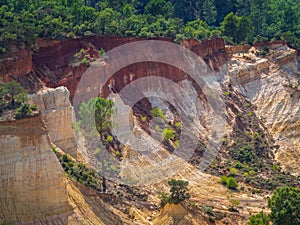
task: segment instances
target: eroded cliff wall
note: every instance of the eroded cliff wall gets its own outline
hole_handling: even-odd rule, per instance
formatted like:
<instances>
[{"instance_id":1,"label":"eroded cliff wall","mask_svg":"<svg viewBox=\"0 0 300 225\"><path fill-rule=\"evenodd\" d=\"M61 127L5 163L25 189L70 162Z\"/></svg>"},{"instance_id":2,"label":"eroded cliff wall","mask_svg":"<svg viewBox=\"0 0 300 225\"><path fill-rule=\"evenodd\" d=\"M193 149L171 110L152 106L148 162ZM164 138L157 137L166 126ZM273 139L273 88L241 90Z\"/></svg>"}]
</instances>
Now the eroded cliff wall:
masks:
<instances>
[{"instance_id":1,"label":"eroded cliff wall","mask_svg":"<svg viewBox=\"0 0 300 225\"><path fill-rule=\"evenodd\" d=\"M60 148L65 152L71 155L76 158L77 152L77 146L75 137L74 132L72 128L72 124L74 119L73 108L70 102L69 96L69 92L66 87L61 86L55 89L49 88L40 91L36 94L31 96L31 103L36 104L41 110L41 116L46 126L52 143L53 143Z\"/></svg>"},{"instance_id":2,"label":"eroded cliff wall","mask_svg":"<svg viewBox=\"0 0 300 225\"><path fill-rule=\"evenodd\" d=\"M299 72L297 66L298 60L297 51L286 46L278 46L265 57L260 56L256 58L255 62L243 61L239 55L234 56L229 63L229 72L228 74L232 84L249 99L256 107L256 113L263 122L275 140L278 148L275 152L277 160L282 163L283 167L288 171L294 174L300 174L299 160L300 158L300 116L299 112L300 104L300 99Z\"/></svg>"},{"instance_id":3,"label":"eroded cliff wall","mask_svg":"<svg viewBox=\"0 0 300 225\"><path fill-rule=\"evenodd\" d=\"M78 82L86 70L88 66L83 64L75 67L70 63L71 58L82 49L87 49L90 47L96 50L103 49L107 51L127 43L147 39L132 37L119 37L97 36L92 36L69 40L38 40L39 51L31 51L24 49L19 52L16 49L15 55L24 55L24 57L18 57L13 63L8 55L0 64L0 76L7 80L14 79L19 81L30 90L37 91L43 86L54 88L60 86L64 86L69 89L71 98L73 98ZM190 49L204 59L211 68L216 71L228 60L227 53L225 49L224 39L216 38L215 39L203 41L189 40L184 41L180 44ZM170 74L170 66L152 63L150 69L159 71L162 74ZM140 63L129 68L130 72L134 74L138 74L150 65ZM158 40L172 42L172 38L152 38ZM15 69L15 64L27 65L21 69ZM174 79L181 76L174 74Z\"/></svg>"},{"instance_id":4,"label":"eroded cliff wall","mask_svg":"<svg viewBox=\"0 0 300 225\"><path fill-rule=\"evenodd\" d=\"M34 221L39 221L55 215L56 216L70 212L71 208L68 201L68 197L66 189L66 179L63 170L50 145L50 141L45 124L43 122L41 117L38 115L29 118L13 121L0 122L0 175L0 221L6 221L25 224Z\"/></svg>"}]
</instances>

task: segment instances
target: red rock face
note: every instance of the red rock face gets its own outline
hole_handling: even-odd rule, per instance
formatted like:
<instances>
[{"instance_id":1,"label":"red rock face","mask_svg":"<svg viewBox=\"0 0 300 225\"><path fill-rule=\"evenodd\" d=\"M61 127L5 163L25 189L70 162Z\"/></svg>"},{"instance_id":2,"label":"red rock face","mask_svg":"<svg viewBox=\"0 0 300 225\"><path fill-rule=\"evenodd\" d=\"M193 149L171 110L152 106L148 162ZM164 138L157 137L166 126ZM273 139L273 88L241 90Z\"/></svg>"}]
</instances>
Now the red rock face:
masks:
<instances>
[{"instance_id":1,"label":"red rock face","mask_svg":"<svg viewBox=\"0 0 300 225\"><path fill-rule=\"evenodd\" d=\"M29 73L33 70L32 63L32 57L30 53L27 49L23 47L21 50L13 46L12 46L9 54L2 60L0 60L0 76L5 82L10 80L13 79L17 79L19 75L20 76L23 76Z\"/></svg>"},{"instance_id":2,"label":"red rock face","mask_svg":"<svg viewBox=\"0 0 300 225\"><path fill-rule=\"evenodd\" d=\"M151 76L159 76L177 82L181 81L188 78L190 76L179 69L173 66L167 64L156 62L143 62L139 63L132 64L120 70L116 73L107 81L101 94L102 96L107 97L110 92L108 88L109 84L113 84L112 91L116 93L121 92L122 88L131 82L144 77Z\"/></svg>"},{"instance_id":3,"label":"red rock face","mask_svg":"<svg viewBox=\"0 0 300 225\"><path fill-rule=\"evenodd\" d=\"M216 39L199 41L195 40L185 40L181 42L181 45L188 48L195 53L204 59L207 64L211 66L214 71L219 71L220 66L227 62L228 60L228 55L225 48L225 43L223 39L221 38L214 38Z\"/></svg>"},{"instance_id":4,"label":"red rock face","mask_svg":"<svg viewBox=\"0 0 300 225\"><path fill-rule=\"evenodd\" d=\"M286 41L282 40L277 40L279 41L273 41L269 42L265 43L267 42L262 42L254 43L253 46L257 48L261 47L265 47L267 46L272 49L274 49L285 46L287 45Z\"/></svg>"},{"instance_id":5,"label":"red rock face","mask_svg":"<svg viewBox=\"0 0 300 225\"><path fill-rule=\"evenodd\" d=\"M15 63L0 62L0 77L5 77L6 80L15 79L19 81L30 90L37 90L43 85L50 87L66 86L69 90L71 94L71 98L73 98L77 85L88 66L83 64L73 67L70 63L71 58L82 49L93 49L87 54L96 54L95 50L103 49L107 51L127 43L146 39L131 37L90 36L81 38L69 40L38 40L38 44L40 48L38 52L34 52L32 56L28 52L23 52L13 53L13 55L22 55L19 60L16 67L14 67ZM123 86L127 84L130 79L125 78L131 74L135 74L134 79L149 75L163 76L176 82L188 77L183 72L171 66L159 63L146 62L131 65L118 71L114 76L117 92ZM228 59L225 47L224 40L220 38L201 41L191 40L184 40L181 45L190 49L201 57L211 66L213 70L218 71L220 66L224 64ZM172 38L154 38L154 40L159 40L173 42Z\"/></svg>"}]
</instances>

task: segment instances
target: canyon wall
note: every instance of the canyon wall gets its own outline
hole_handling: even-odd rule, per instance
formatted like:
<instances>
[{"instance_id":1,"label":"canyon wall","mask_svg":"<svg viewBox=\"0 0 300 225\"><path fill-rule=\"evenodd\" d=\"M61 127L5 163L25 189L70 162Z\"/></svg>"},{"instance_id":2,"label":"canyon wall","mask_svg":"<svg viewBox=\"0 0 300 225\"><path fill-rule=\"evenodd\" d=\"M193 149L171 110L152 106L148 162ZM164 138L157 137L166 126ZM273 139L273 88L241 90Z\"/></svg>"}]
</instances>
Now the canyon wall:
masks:
<instances>
[{"instance_id":1,"label":"canyon wall","mask_svg":"<svg viewBox=\"0 0 300 225\"><path fill-rule=\"evenodd\" d=\"M255 112L264 123L267 128L272 135L278 148L275 151L276 158L283 166L286 170L294 174L300 174L299 159L300 161L300 132L300 116L299 112L300 104L300 98L299 73L297 66L297 51L286 46L280 46L275 51L263 58L259 58L253 63L245 62L234 57L229 63L229 72L228 74L232 84L249 99L257 107Z\"/></svg>"},{"instance_id":2,"label":"canyon wall","mask_svg":"<svg viewBox=\"0 0 300 225\"><path fill-rule=\"evenodd\" d=\"M62 168L57 158L51 149L50 142L46 127L39 115L20 120L0 122L0 175L0 221L6 221L25 224L35 221L39 221L48 217L68 214L71 210L66 189L66 179Z\"/></svg>"},{"instance_id":3,"label":"canyon wall","mask_svg":"<svg viewBox=\"0 0 300 225\"><path fill-rule=\"evenodd\" d=\"M70 61L74 55L82 49L86 49L91 48L95 50L103 49L107 51L127 43L143 40L149 40L144 38L127 37L92 36L69 40L38 40L39 50L31 52L27 49L20 50L20 53L16 52L13 54L24 54L29 57L23 58L19 56L17 64L27 65L21 69L15 70L14 64L17 62L6 64L10 57L5 57L0 63L0 76L6 80L14 79L19 81L30 90L37 91L43 86L54 88L60 86L66 86L70 92L71 99L73 98L77 85L88 66L83 64L76 66L71 65ZM202 57L213 70L218 71L221 65L223 65L228 59L225 47L224 40L220 38L214 38L216 39L202 41L190 40L183 41L180 45L187 47L197 54ZM175 80L182 75L168 66L152 63L150 69L161 74L169 74L169 72L176 72L172 75ZM146 64L141 63L124 70L129 71L134 74L141 74L145 67L150 66ZM173 42L173 38L151 38L154 40ZM120 70L120 73L125 72ZM1 68L6 68L5 70Z\"/></svg>"}]
</instances>

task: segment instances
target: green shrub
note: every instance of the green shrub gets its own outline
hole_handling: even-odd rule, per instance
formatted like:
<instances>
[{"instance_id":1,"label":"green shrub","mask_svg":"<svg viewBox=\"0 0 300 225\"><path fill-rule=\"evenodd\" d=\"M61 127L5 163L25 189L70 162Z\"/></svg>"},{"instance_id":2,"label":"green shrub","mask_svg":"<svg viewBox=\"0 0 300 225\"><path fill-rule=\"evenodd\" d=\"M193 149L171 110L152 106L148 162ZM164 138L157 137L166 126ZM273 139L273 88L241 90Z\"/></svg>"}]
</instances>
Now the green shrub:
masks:
<instances>
[{"instance_id":1,"label":"green shrub","mask_svg":"<svg viewBox=\"0 0 300 225\"><path fill-rule=\"evenodd\" d=\"M226 176L222 176L221 178L221 182L223 185L227 185L227 183L228 177Z\"/></svg>"},{"instance_id":2,"label":"green shrub","mask_svg":"<svg viewBox=\"0 0 300 225\"><path fill-rule=\"evenodd\" d=\"M277 170L275 171L279 170L279 166L276 164L273 165L273 170Z\"/></svg>"},{"instance_id":3,"label":"green shrub","mask_svg":"<svg viewBox=\"0 0 300 225\"><path fill-rule=\"evenodd\" d=\"M158 108L160 107L156 107L154 108L150 111L150 115L153 117L158 117L164 120L165 118L165 116L162 110L163 109Z\"/></svg>"},{"instance_id":4,"label":"green shrub","mask_svg":"<svg viewBox=\"0 0 300 225\"><path fill-rule=\"evenodd\" d=\"M106 52L102 47L98 52L100 56L103 56L101 57L105 56Z\"/></svg>"},{"instance_id":5,"label":"green shrub","mask_svg":"<svg viewBox=\"0 0 300 225\"><path fill-rule=\"evenodd\" d=\"M15 118L17 119L21 119L26 117L31 114L32 110L29 104L27 103L23 103L20 107L16 109Z\"/></svg>"},{"instance_id":6,"label":"green shrub","mask_svg":"<svg viewBox=\"0 0 300 225\"><path fill-rule=\"evenodd\" d=\"M209 215L214 216L213 208L210 206L205 205L201 206L201 208L205 213Z\"/></svg>"},{"instance_id":7,"label":"green shrub","mask_svg":"<svg viewBox=\"0 0 300 225\"><path fill-rule=\"evenodd\" d=\"M234 168L230 168L230 172L229 176L234 176L238 175L239 171L238 169Z\"/></svg>"},{"instance_id":8,"label":"green shrub","mask_svg":"<svg viewBox=\"0 0 300 225\"><path fill-rule=\"evenodd\" d=\"M300 190L299 188L287 187L280 187L275 190L272 197L270 198L268 202L268 206L271 210L270 217L274 225L298 225L300 221Z\"/></svg>"},{"instance_id":9,"label":"green shrub","mask_svg":"<svg viewBox=\"0 0 300 225\"><path fill-rule=\"evenodd\" d=\"M171 203L178 204L185 200L189 199L190 197L190 195L187 186L188 188L188 181L178 180L173 179L167 182L171 188L170 189L170 194L164 192L160 192L158 198L161 200L160 205L162 207L167 203Z\"/></svg>"},{"instance_id":10,"label":"green shrub","mask_svg":"<svg viewBox=\"0 0 300 225\"><path fill-rule=\"evenodd\" d=\"M109 143L113 141L113 137L110 135L108 135L106 139L107 143L108 141Z\"/></svg>"},{"instance_id":11,"label":"green shrub","mask_svg":"<svg viewBox=\"0 0 300 225\"><path fill-rule=\"evenodd\" d=\"M270 220L269 216L262 211L261 212L255 215L252 215L249 220L248 225L268 225L270 224Z\"/></svg>"},{"instance_id":12,"label":"green shrub","mask_svg":"<svg viewBox=\"0 0 300 225\"><path fill-rule=\"evenodd\" d=\"M100 156L101 149L100 148L96 148L94 151L94 154L96 157Z\"/></svg>"},{"instance_id":13,"label":"green shrub","mask_svg":"<svg viewBox=\"0 0 300 225\"><path fill-rule=\"evenodd\" d=\"M255 175L255 171L253 170L251 170L248 172L250 176L254 176Z\"/></svg>"},{"instance_id":14,"label":"green shrub","mask_svg":"<svg viewBox=\"0 0 300 225\"><path fill-rule=\"evenodd\" d=\"M85 56L81 61L81 64L85 64L84 65L88 64L88 60Z\"/></svg>"},{"instance_id":15,"label":"green shrub","mask_svg":"<svg viewBox=\"0 0 300 225\"><path fill-rule=\"evenodd\" d=\"M190 195L188 191L188 181L178 180L173 179L168 182L168 183L171 187L170 192L171 193L169 199L169 203L171 203L178 204L183 201L190 198Z\"/></svg>"},{"instance_id":16,"label":"green shrub","mask_svg":"<svg viewBox=\"0 0 300 225\"><path fill-rule=\"evenodd\" d=\"M146 122L147 118L146 116L140 115L141 121Z\"/></svg>"},{"instance_id":17,"label":"green shrub","mask_svg":"<svg viewBox=\"0 0 300 225\"><path fill-rule=\"evenodd\" d=\"M169 199L169 194L165 192L160 192L158 197L161 201L160 202L160 207L163 207L168 203Z\"/></svg>"},{"instance_id":18,"label":"green shrub","mask_svg":"<svg viewBox=\"0 0 300 225\"><path fill-rule=\"evenodd\" d=\"M179 140L176 140L174 143L174 147L178 147L179 145Z\"/></svg>"},{"instance_id":19,"label":"green shrub","mask_svg":"<svg viewBox=\"0 0 300 225\"><path fill-rule=\"evenodd\" d=\"M238 184L235 178L233 177L228 177L227 183L226 187L229 189L234 189L235 190L238 186Z\"/></svg>"},{"instance_id":20,"label":"green shrub","mask_svg":"<svg viewBox=\"0 0 300 225\"><path fill-rule=\"evenodd\" d=\"M165 128L162 133L162 136L164 140L173 140L175 138L175 134L174 130L166 128Z\"/></svg>"},{"instance_id":21,"label":"green shrub","mask_svg":"<svg viewBox=\"0 0 300 225\"><path fill-rule=\"evenodd\" d=\"M66 154L65 154L61 156L60 155L59 160L64 170L69 177L75 180L80 183L81 183L98 191L101 191L100 187L102 183L102 179L99 174L94 171L94 170L89 168L83 164L79 162L75 162L70 159Z\"/></svg>"},{"instance_id":22,"label":"green shrub","mask_svg":"<svg viewBox=\"0 0 300 225\"><path fill-rule=\"evenodd\" d=\"M231 96L231 93L227 91L225 91L224 94L226 96Z\"/></svg>"},{"instance_id":23,"label":"green shrub","mask_svg":"<svg viewBox=\"0 0 300 225\"><path fill-rule=\"evenodd\" d=\"M57 151L55 147L52 147L52 151L56 154L54 155L57 155Z\"/></svg>"},{"instance_id":24,"label":"green shrub","mask_svg":"<svg viewBox=\"0 0 300 225\"><path fill-rule=\"evenodd\" d=\"M177 128L181 128L182 124L179 120L178 122L175 122L174 126Z\"/></svg>"}]
</instances>

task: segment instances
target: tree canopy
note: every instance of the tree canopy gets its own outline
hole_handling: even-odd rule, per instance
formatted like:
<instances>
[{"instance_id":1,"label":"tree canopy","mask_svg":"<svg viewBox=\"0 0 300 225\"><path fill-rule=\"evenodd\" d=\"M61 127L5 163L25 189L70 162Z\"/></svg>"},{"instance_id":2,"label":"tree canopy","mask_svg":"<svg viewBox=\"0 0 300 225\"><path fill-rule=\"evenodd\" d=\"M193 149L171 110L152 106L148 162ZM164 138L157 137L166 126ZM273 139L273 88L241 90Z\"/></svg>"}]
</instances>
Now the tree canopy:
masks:
<instances>
[{"instance_id":1,"label":"tree canopy","mask_svg":"<svg viewBox=\"0 0 300 225\"><path fill-rule=\"evenodd\" d=\"M272 196L268 201L268 206L271 210L271 213L268 215L263 212L258 213L260 214L252 215L247 225L269 225L271 221L273 225L296 225L300 224L300 189L292 187L278 187L274 192Z\"/></svg>"},{"instance_id":2,"label":"tree canopy","mask_svg":"<svg viewBox=\"0 0 300 225\"><path fill-rule=\"evenodd\" d=\"M232 38L235 43L252 42L257 35L268 38L287 39L290 45L300 47L300 0L267 0L263 1L255 0L142 0L49 0L45 1L37 0L26 0L22 1L10 0L0 0L0 55L6 52L10 42L23 43L33 47L36 37L47 38L68 38L76 36L95 34L148 37L159 36L165 36L179 39L186 38L193 38L198 39L209 38L216 35Z\"/></svg>"},{"instance_id":3,"label":"tree canopy","mask_svg":"<svg viewBox=\"0 0 300 225\"><path fill-rule=\"evenodd\" d=\"M279 225L283 224L288 225L295 225L300 224L300 189L291 187L280 187L275 190L272 197L270 198L268 202L268 206L271 210L270 217L274 225Z\"/></svg>"}]
</instances>

